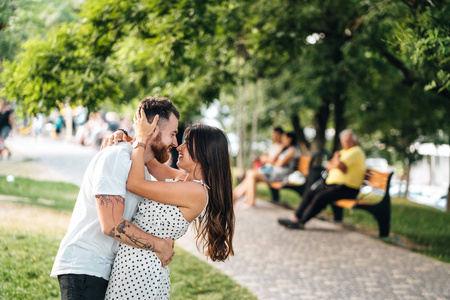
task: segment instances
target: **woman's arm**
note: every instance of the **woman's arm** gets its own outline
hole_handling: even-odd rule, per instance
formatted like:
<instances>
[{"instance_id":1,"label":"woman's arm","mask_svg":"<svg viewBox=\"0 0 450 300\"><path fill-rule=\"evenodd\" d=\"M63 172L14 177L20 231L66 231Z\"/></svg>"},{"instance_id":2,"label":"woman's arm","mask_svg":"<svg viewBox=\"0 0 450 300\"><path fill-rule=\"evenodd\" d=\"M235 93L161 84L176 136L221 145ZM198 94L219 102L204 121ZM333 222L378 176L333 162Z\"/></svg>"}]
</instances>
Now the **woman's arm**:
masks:
<instances>
[{"instance_id":1,"label":"woman's arm","mask_svg":"<svg viewBox=\"0 0 450 300\"><path fill-rule=\"evenodd\" d=\"M183 179L186 177L186 173L180 170L175 169L165 164L159 162L155 159L151 159L146 165L148 170L150 174L158 180L160 181L164 181L166 179Z\"/></svg>"},{"instance_id":2,"label":"woman's arm","mask_svg":"<svg viewBox=\"0 0 450 300\"><path fill-rule=\"evenodd\" d=\"M284 147L280 147L280 148L277 154L272 157L268 157L266 164L267 163L275 166L276 162L277 162L278 158L283 151L284 149Z\"/></svg>"},{"instance_id":3,"label":"woman's arm","mask_svg":"<svg viewBox=\"0 0 450 300\"><path fill-rule=\"evenodd\" d=\"M294 157L295 155L295 151L294 147L290 146L287 150L288 151L286 156L281 160L277 160L274 164L275 167L281 167L285 165L291 161Z\"/></svg>"}]
</instances>

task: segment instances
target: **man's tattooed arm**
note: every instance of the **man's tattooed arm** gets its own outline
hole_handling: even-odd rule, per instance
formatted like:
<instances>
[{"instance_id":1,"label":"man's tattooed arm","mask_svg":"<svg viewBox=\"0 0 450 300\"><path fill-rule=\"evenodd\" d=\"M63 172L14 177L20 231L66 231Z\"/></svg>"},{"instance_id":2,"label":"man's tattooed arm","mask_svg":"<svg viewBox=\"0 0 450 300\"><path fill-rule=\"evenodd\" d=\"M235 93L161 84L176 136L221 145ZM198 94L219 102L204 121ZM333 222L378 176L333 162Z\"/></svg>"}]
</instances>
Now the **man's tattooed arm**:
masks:
<instances>
[{"instance_id":1,"label":"man's tattooed arm","mask_svg":"<svg viewBox=\"0 0 450 300\"><path fill-rule=\"evenodd\" d=\"M123 219L123 216L125 200L123 197L116 195L96 195L97 203L97 207L102 228L103 233L121 242L137 248L148 250L155 251L155 242L159 239L143 231L130 222Z\"/></svg>"}]
</instances>

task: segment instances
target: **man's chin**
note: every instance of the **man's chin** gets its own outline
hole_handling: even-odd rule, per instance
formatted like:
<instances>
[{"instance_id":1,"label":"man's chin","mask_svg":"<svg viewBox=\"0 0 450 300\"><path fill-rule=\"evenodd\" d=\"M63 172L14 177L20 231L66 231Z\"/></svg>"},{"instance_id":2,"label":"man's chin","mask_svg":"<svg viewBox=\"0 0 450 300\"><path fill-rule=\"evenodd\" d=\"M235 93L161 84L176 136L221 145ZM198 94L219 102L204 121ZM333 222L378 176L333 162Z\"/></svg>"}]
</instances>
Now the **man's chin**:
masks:
<instances>
[{"instance_id":1,"label":"man's chin","mask_svg":"<svg viewBox=\"0 0 450 300\"><path fill-rule=\"evenodd\" d=\"M155 155L156 160L161 163L163 164L167 162L168 161L170 157L169 157L168 153L163 152L158 155Z\"/></svg>"}]
</instances>

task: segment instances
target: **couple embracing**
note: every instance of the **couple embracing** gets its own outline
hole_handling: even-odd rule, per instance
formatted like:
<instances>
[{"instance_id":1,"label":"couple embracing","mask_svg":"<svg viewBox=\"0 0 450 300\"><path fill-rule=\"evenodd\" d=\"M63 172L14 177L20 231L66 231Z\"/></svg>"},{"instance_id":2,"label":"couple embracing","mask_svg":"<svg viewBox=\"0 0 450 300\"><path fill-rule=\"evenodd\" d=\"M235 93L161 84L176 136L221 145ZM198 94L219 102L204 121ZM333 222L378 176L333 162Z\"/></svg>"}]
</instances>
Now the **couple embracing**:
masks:
<instances>
[{"instance_id":1,"label":"couple embracing","mask_svg":"<svg viewBox=\"0 0 450 300\"><path fill-rule=\"evenodd\" d=\"M86 171L74 209L67 233L61 243L51 274L58 277L62 299L170 299L170 280L168 266L174 254L173 247L174 241L184 235L191 223L195 223L197 232L197 243L205 250L205 254L214 261L223 261L233 254L232 240L234 229L234 219L230 162L227 138L220 129L204 125L193 125L186 129L184 142L178 146L176 136L180 113L168 98L148 98L142 100L134 118L135 137L133 144L123 143L103 149L93 158ZM178 164L179 169L174 169L164 164L169 158L169 150L176 146L179 153ZM121 132L114 135L115 140L132 140ZM158 181L150 180L150 174Z\"/></svg>"}]
</instances>

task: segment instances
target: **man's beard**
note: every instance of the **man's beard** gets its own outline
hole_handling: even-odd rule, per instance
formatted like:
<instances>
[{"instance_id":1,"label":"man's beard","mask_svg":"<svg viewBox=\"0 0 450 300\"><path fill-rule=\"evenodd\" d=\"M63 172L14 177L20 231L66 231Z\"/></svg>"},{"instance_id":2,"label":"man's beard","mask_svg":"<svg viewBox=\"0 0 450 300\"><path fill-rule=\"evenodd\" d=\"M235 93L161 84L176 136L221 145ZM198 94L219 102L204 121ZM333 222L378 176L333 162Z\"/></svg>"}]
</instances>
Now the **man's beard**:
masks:
<instances>
[{"instance_id":1,"label":"man's beard","mask_svg":"<svg viewBox=\"0 0 450 300\"><path fill-rule=\"evenodd\" d=\"M155 158L161 163L164 163L168 161L170 157L169 155L168 148L171 146L163 144L161 136L162 136L160 132L159 132L150 146Z\"/></svg>"}]
</instances>

